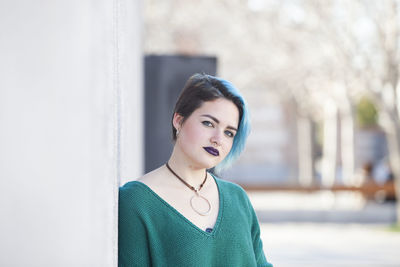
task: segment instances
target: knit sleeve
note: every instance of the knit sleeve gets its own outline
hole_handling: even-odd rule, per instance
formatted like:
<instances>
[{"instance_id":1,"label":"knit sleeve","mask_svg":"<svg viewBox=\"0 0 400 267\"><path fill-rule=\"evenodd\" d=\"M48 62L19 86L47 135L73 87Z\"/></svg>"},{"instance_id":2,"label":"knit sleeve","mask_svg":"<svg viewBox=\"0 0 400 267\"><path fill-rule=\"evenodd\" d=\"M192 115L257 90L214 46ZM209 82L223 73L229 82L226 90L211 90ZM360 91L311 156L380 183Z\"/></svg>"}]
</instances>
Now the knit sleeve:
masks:
<instances>
[{"instance_id":1,"label":"knit sleeve","mask_svg":"<svg viewBox=\"0 0 400 267\"><path fill-rule=\"evenodd\" d=\"M118 225L118 267L143 266L151 266L150 254L148 247L148 238L147 238L145 226L138 213L137 203L136 202L132 192L125 188L121 187L119 191L119 202Z\"/></svg>"},{"instance_id":2,"label":"knit sleeve","mask_svg":"<svg viewBox=\"0 0 400 267\"><path fill-rule=\"evenodd\" d=\"M250 212L251 210L252 225L251 230L253 245L254 252L258 267L273 267L272 263L268 263L263 250L263 246L262 241L260 237L260 228L258 220L255 212L249 200L248 199L249 206Z\"/></svg>"}]
</instances>

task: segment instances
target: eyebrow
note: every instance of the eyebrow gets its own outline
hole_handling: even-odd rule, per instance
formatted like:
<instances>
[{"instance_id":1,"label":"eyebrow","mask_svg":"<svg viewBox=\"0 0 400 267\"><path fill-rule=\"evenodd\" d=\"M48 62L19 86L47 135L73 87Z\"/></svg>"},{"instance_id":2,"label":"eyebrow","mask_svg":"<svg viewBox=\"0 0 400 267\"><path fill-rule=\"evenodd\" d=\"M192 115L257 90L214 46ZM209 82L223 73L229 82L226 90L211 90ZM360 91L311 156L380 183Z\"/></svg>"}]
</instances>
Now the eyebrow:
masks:
<instances>
[{"instance_id":1,"label":"eyebrow","mask_svg":"<svg viewBox=\"0 0 400 267\"><path fill-rule=\"evenodd\" d=\"M213 120L217 123L219 124L219 120L213 116L207 114L204 114L200 116L207 117ZM233 130L237 131L237 129L235 127L231 126L227 126L227 128Z\"/></svg>"}]
</instances>

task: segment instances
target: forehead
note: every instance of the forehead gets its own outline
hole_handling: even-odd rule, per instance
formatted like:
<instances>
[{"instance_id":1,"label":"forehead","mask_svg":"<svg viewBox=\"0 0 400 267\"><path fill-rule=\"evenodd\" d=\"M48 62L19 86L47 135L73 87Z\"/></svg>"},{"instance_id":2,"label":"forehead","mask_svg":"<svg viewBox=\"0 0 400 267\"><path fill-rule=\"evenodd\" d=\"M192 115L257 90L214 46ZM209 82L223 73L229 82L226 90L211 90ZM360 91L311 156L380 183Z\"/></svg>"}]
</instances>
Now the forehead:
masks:
<instances>
[{"instance_id":1,"label":"forehead","mask_svg":"<svg viewBox=\"0 0 400 267\"><path fill-rule=\"evenodd\" d=\"M200 116L205 114L210 115L214 117L220 121L220 123L229 125L230 126L237 127L239 123L239 111L236 105L232 101L222 98L218 98L218 99L211 101L204 102L199 108L195 110L193 114Z\"/></svg>"}]
</instances>

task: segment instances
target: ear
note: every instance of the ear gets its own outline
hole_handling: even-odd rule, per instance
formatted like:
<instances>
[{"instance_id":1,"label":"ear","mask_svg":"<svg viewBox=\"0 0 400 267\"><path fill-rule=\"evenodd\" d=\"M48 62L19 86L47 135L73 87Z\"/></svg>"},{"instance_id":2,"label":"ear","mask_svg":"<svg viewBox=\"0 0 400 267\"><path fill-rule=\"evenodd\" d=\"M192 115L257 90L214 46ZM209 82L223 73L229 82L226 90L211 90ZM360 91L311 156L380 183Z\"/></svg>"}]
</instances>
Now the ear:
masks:
<instances>
[{"instance_id":1,"label":"ear","mask_svg":"<svg viewBox=\"0 0 400 267\"><path fill-rule=\"evenodd\" d=\"M173 125L175 129L180 129L182 127L182 123L184 118L183 116L177 113L174 113L173 120Z\"/></svg>"}]
</instances>

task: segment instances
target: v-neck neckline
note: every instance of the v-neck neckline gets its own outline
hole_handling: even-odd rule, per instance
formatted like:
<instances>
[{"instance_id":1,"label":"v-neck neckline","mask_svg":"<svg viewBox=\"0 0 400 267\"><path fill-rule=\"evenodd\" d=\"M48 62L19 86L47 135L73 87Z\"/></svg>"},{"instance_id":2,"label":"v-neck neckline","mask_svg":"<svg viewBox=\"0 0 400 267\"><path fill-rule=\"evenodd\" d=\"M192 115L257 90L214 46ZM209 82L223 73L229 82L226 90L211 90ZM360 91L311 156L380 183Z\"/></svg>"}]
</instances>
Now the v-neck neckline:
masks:
<instances>
[{"instance_id":1,"label":"v-neck neckline","mask_svg":"<svg viewBox=\"0 0 400 267\"><path fill-rule=\"evenodd\" d=\"M191 221L189 219L176 209L170 204L161 197L147 185L145 183L138 181L132 181L141 185L157 199L161 202L168 208L173 211L176 215L182 219L187 223L193 228L204 235L209 236L215 236L217 233L222 219L223 209L223 201L224 201L222 192L221 191L220 185L214 175L210 173L211 177L213 177L217 187L219 196L218 198L219 200L219 207L217 219L213 227L211 232L208 232L202 229Z\"/></svg>"}]
</instances>

